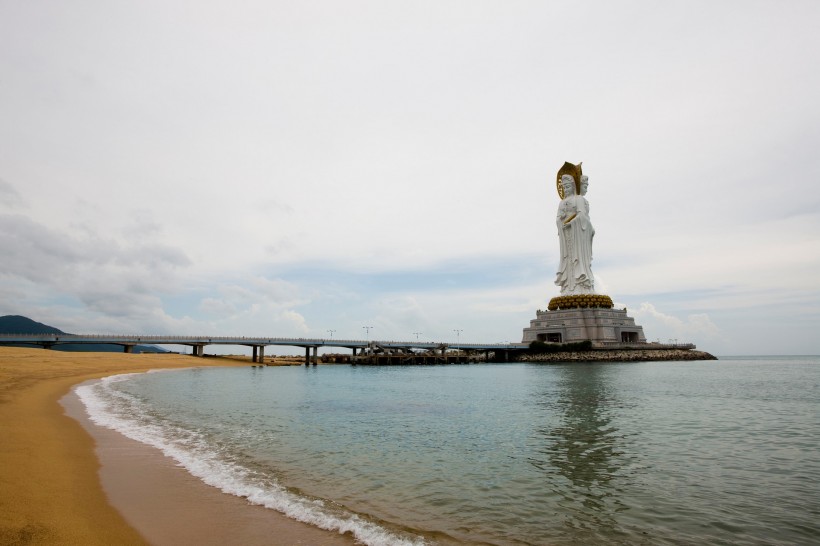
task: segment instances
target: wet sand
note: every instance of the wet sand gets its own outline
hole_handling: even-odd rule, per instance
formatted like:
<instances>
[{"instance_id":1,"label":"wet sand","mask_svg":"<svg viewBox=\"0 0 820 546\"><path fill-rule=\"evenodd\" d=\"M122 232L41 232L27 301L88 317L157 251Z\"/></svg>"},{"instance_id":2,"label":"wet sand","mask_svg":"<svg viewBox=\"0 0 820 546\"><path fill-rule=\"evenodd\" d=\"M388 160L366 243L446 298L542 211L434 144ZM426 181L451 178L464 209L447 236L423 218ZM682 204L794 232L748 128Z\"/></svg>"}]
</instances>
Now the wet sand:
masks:
<instances>
[{"instance_id":1,"label":"wet sand","mask_svg":"<svg viewBox=\"0 0 820 546\"><path fill-rule=\"evenodd\" d=\"M351 545L353 539L296 522L270 510L248 504L244 499L227 495L197 480L155 449L133 441L113 431L96 426L89 422L71 387L85 381L115 374L167 368L228 365L223 359L203 359L180 355L76 353L0 347L0 538L0 544L284 544Z\"/></svg>"}]
</instances>

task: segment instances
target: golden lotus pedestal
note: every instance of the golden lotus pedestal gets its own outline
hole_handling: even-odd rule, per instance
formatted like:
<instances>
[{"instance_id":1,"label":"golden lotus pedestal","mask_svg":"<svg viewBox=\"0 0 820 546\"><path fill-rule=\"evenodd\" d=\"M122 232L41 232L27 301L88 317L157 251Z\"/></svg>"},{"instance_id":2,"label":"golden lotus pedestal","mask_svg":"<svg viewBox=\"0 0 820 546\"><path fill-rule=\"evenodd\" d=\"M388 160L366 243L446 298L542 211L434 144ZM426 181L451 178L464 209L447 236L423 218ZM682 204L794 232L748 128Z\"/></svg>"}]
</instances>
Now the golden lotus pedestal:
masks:
<instances>
[{"instance_id":1,"label":"golden lotus pedestal","mask_svg":"<svg viewBox=\"0 0 820 546\"><path fill-rule=\"evenodd\" d=\"M549 301L548 310L553 311L560 309L589 308L600 308L611 309L613 306L613 301L609 296L596 294L583 294L579 295L571 295L554 297Z\"/></svg>"}]
</instances>

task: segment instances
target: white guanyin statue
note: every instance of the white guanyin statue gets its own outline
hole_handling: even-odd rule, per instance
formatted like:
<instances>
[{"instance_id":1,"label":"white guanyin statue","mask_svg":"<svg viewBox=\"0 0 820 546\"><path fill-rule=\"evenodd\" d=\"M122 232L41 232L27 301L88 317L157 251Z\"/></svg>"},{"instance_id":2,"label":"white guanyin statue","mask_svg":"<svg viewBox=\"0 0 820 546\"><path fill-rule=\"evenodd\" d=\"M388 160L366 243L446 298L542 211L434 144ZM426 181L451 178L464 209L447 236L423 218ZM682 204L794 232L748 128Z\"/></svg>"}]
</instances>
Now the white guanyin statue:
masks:
<instances>
[{"instance_id":1,"label":"white guanyin statue","mask_svg":"<svg viewBox=\"0 0 820 546\"><path fill-rule=\"evenodd\" d=\"M558 174L558 192L561 199L557 212L556 221L560 245L560 263L555 282L561 289L561 295L594 294L594 277L591 270L592 252L592 242L595 232L590 220L589 211L589 204L585 197L588 185L588 177L581 174L581 164L576 166L566 162Z\"/></svg>"}]
</instances>

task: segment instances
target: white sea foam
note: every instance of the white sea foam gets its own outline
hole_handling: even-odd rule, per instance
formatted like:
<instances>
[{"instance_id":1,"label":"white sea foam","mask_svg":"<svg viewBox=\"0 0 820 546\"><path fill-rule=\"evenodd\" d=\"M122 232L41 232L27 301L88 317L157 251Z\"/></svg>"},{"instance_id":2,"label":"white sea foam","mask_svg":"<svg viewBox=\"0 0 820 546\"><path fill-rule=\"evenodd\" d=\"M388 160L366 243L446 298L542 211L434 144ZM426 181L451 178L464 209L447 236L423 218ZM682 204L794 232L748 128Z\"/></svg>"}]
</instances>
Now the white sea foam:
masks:
<instances>
[{"instance_id":1,"label":"white sea foam","mask_svg":"<svg viewBox=\"0 0 820 546\"><path fill-rule=\"evenodd\" d=\"M300 496L289 491L269 477L262 477L253 471L227 459L198 432L186 429L150 415L147 406L138 399L113 387L116 383L124 381L138 374L123 374L104 378L97 382L76 387L75 391L82 402L91 421L100 426L112 429L132 439L156 448L176 461L194 476L226 493L245 498L250 502L280 512L293 519L327 530L352 534L358 542L372 546L418 546L428 544L420 537L400 536L353 513L329 507L323 501Z\"/></svg>"}]
</instances>

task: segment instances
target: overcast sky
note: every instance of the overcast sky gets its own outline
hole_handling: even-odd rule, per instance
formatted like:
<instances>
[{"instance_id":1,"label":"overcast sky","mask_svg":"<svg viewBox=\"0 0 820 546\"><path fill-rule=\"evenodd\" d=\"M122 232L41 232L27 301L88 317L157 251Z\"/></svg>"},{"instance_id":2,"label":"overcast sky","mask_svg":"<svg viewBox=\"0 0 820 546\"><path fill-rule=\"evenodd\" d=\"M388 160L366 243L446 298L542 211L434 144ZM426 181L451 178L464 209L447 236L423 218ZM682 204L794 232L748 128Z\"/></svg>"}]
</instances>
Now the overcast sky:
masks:
<instances>
[{"instance_id":1,"label":"overcast sky","mask_svg":"<svg viewBox=\"0 0 820 546\"><path fill-rule=\"evenodd\" d=\"M820 3L815 1L382 1L0 1L0 315L20 314L74 333L312 336L364 339L366 325L372 338L448 340L475 341L520 341L523 329L559 290L553 283L558 262L555 174L564 161L582 162L589 181L596 289L628 309L650 339L689 341L714 354L819 354L820 341Z\"/></svg>"}]
</instances>

